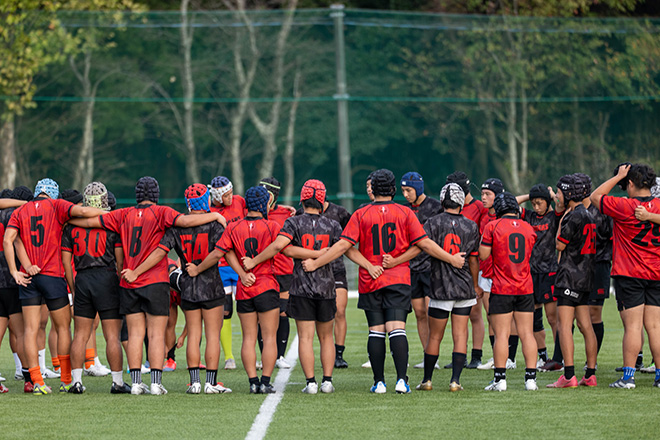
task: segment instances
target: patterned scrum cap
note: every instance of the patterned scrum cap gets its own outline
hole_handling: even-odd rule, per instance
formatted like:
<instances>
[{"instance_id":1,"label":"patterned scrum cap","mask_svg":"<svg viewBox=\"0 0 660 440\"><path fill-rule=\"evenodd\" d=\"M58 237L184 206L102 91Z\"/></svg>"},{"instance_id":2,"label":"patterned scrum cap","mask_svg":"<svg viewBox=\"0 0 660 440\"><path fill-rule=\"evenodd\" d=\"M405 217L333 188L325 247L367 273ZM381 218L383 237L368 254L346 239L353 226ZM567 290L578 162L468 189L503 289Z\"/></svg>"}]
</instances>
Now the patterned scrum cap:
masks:
<instances>
[{"instance_id":1,"label":"patterned scrum cap","mask_svg":"<svg viewBox=\"0 0 660 440\"><path fill-rule=\"evenodd\" d=\"M142 203L144 201L150 201L154 203L158 203L159 197L159 185L156 179L150 176L146 176L139 179L137 183L135 188L136 200L138 204Z\"/></svg>"},{"instance_id":2,"label":"patterned scrum cap","mask_svg":"<svg viewBox=\"0 0 660 440\"><path fill-rule=\"evenodd\" d=\"M326 188L322 181L311 179L305 182L302 187L300 197L301 201L309 200L313 198L320 202L322 206L325 202L326 194Z\"/></svg>"},{"instance_id":3,"label":"patterned scrum cap","mask_svg":"<svg viewBox=\"0 0 660 440\"><path fill-rule=\"evenodd\" d=\"M656 181L655 185L651 188L651 195L655 198L660 198L660 177L656 177Z\"/></svg>"},{"instance_id":4,"label":"patterned scrum cap","mask_svg":"<svg viewBox=\"0 0 660 440\"><path fill-rule=\"evenodd\" d=\"M270 197L269 193L264 187L260 186L256 186L248 189L245 194L245 198L246 204L248 211L253 211L260 212L267 220L268 212L268 204Z\"/></svg>"},{"instance_id":5,"label":"patterned scrum cap","mask_svg":"<svg viewBox=\"0 0 660 440\"><path fill-rule=\"evenodd\" d=\"M92 182L86 186L83 192L83 202L84 206L110 211L109 196L108 190L102 182Z\"/></svg>"},{"instance_id":6,"label":"patterned scrum cap","mask_svg":"<svg viewBox=\"0 0 660 440\"><path fill-rule=\"evenodd\" d=\"M185 191L184 195L186 199L187 206L190 211L203 211L208 212L210 211L209 200L209 188L202 184L197 183L189 186Z\"/></svg>"},{"instance_id":7,"label":"patterned scrum cap","mask_svg":"<svg viewBox=\"0 0 660 440\"><path fill-rule=\"evenodd\" d=\"M43 193L48 195L51 199L57 199L59 196L59 185L53 180L49 178L45 178L39 181L38 181L35 187L34 197L36 197Z\"/></svg>"},{"instance_id":8,"label":"patterned scrum cap","mask_svg":"<svg viewBox=\"0 0 660 440\"><path fill-rule=\"evenodd\" d=\"M213 201L218 204L222 204L222 196L232 190L233 190L233 185L231 181L227 177L223 176L218 176L213 178L209 187Z\"/></svg>"},{"instance_id":9,"label":"patterned scrum cap","mask_svg":"<svg viewBox=\"0 0 660 440\"><path fill-rule=\"evenodd\" d=\"M457 204L462 208L465 202L465 194L463 190L459 184L455 183L449 183L444 185L440 193L440 201L449 200Z\"/></svg>"}]
</instances>

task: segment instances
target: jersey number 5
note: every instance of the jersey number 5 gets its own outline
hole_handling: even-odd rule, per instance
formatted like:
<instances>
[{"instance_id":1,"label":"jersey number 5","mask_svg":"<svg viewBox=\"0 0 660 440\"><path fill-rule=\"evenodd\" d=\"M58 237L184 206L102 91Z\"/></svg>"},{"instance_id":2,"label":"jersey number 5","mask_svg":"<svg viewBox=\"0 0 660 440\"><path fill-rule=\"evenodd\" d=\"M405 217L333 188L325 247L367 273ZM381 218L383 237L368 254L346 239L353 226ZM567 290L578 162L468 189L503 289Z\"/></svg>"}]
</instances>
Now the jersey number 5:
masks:
<instances>
[{"instance_id":1,"label":"jersey number 5","mask_svg":"<svg viewBox=\"0 0 660 440\"><path fill-rule=\"evenodd\" d=\"M30 219L30 226L31 242L34 247L39 247L44 243L45 230L44 226L41 222L44 216L31 216Z\"/></svg>"}]
</instances>

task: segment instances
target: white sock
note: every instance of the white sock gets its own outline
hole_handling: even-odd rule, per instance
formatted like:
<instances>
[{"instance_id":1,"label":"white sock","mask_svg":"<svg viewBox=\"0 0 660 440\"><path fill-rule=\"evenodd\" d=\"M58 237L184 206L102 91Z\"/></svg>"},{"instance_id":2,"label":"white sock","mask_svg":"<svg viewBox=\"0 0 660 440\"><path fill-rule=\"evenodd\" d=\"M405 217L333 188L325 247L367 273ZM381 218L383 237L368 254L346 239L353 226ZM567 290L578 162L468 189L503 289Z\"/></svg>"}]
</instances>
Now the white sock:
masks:
<instances>
[{"instance_id":1,"label":"white sock","mask_svg":"<svg viewBox=\"0 0 660 440\"><path fill-rule=\"evenodd\" d=\"M17 374L21 373L22 368L22 364L19 357L17 353L13 353L16 369Z\"/></svg>"},{"instance_id":2,"label":"white sock","mask_svg":"<svg viewBox=\"0 0 660 440\"><path fill-rule=\"evenodd\" d=\"M124 384L123 377L123 371L112 371L111 373L114 384L115 383L120 386Z\"/></svg>"},{"instance_id":3,"label":"white sock","mask_svg":"<svg viewBox=\"0 0 660 440\"><path fill-rule=\"evenodd\" d=\"M38 359L40 368L43 372L46 368L45 359L45 349L43 349L38 351Z\"/></svg>"},{"instance_id":4,"label":"white sock","mask_svg":"<svg viewBox=\"0 0 660 440\"><path fill-rule=\"evenodd\" d=\"M72 383L80 382L82 385L82 376L83 372L82 368L78 368L76 369L72 369L71 373L72 375Z\"/></svg>"},{"instance_id":5,"label":"white sock","mask_svg":"<svg viewBox=\"0 0 660 440\"><path fill-rule=\"evenodd\" d=\"M97 366L103 366L103 365L100 360L98 356L97 355L94 359L94 364Z\"/></svg>"}]
</instances>

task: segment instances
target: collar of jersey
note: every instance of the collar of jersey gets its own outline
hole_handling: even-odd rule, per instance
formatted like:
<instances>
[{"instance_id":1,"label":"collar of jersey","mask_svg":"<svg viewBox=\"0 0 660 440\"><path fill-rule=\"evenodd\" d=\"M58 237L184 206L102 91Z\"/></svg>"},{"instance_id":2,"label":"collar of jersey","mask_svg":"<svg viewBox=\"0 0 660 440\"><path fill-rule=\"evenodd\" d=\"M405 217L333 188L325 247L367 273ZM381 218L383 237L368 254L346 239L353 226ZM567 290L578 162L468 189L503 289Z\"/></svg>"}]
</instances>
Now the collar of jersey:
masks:
<instances>
[{"instance_id":1,"label":"collar of jersey","mask_svg":"<svg viewBox=\"0 0 660 440\"><path fill-rule=\"evenodd\" d=\"M245 220L251 221L256 220L261 220L265 219L262 217L258 217L247 216L246 215Z\"/></svg>"},{"instance_id":2,"label":"collar of jersey","mask_svg":"<svg viewBox=\"0 0 660 440\"><path fill-rule=\"evenodd\" d=\"M644 202L645 202L653 200L655 198L652 196L648 196L644 197L638 196L633 198L639 201Z\"/></svg>"},{"instance_id":3,"label":"collar of jersey","mask_svg":"<svg viewBox=\"0 0 660 440\"><path fill-rule=\"evenodd\" d=\"M372 204L377 205L391 204L395 203L391 200L389 201L376 201L372 202Z\"/></svg>"}]
</instances>

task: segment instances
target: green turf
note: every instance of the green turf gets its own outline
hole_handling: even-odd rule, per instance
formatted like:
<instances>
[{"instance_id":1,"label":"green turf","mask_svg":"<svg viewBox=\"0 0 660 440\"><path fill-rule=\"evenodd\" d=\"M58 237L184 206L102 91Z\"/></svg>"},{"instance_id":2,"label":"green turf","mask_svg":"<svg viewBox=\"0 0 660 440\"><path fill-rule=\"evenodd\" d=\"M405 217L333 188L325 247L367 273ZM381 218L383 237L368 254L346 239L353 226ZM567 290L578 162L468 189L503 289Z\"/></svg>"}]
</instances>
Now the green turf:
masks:
<instances>
[{"instance_id":1,"label":"green turf","mask_svg":"<svg viewBox=\"0 0 660 440\"><path fill-rule=\"evenodd\" d=\"M518 369L508 373L509 391L502 393L489 393L482 390L492 377L492 372L467 370L462 375L463 393L448 392L449 370L435 370L433 391L399 395L393 393L394 369L390 356L386 362L386 378L391 390L385 395L372 395L368 391L372 381L370 371L359 367L366 359L367 328L363 314L355 308L356 300L350 300L348 314L349 321L346 356L351 368L335 371L334 380L337 391L332 395L303 395L304 378L299 366L295 367L284 395L267 433L267 438L476 438L657 438L658 426L655 410L660 389L652 388L653 375L637 373L637 390L610 390L607 385L618 377L613 368L620 364L621 323L613 300L608 300L605 309L605 341L599 358L598 387L594 389L557 390L545 389L545 385L555 380L560 373L539 373L539 392L525 392L523 384L522 354L518 352ZM239 362L239 370L220 372L219 379L235 391L229 395L185 395L188 378L183 349L177 351L179 369L172 373L164 373L163 383L170 393L166 396L117 396L108 394L112 379L83 377L87 392L82 396L68 395L35 396L22 394L22 383L13 380L13 361L6 336L0 351L0 371L4 373L11 393L0 395L0 438L183 438L245 438L265 396L248 395L248 382ZM422 352L412 314L409 329L412 365L422 360ZM440 364L450 361L451 343L448 334L441 348ZM580 334L576 331L576 365L583 365L585 358ZM234 354L240 354L240 330L236 319L234 325ZM423 372L410 368L409 373L412 388L420 381ZM485 358L491 356L487 340ZM59 380L48 380L49 385L56 385ZM645 345L646 361L651 357ZM315 374L321 378L320 364ZM179 331L184 323L180 316Z\"/></svg>"}]
</instances>

